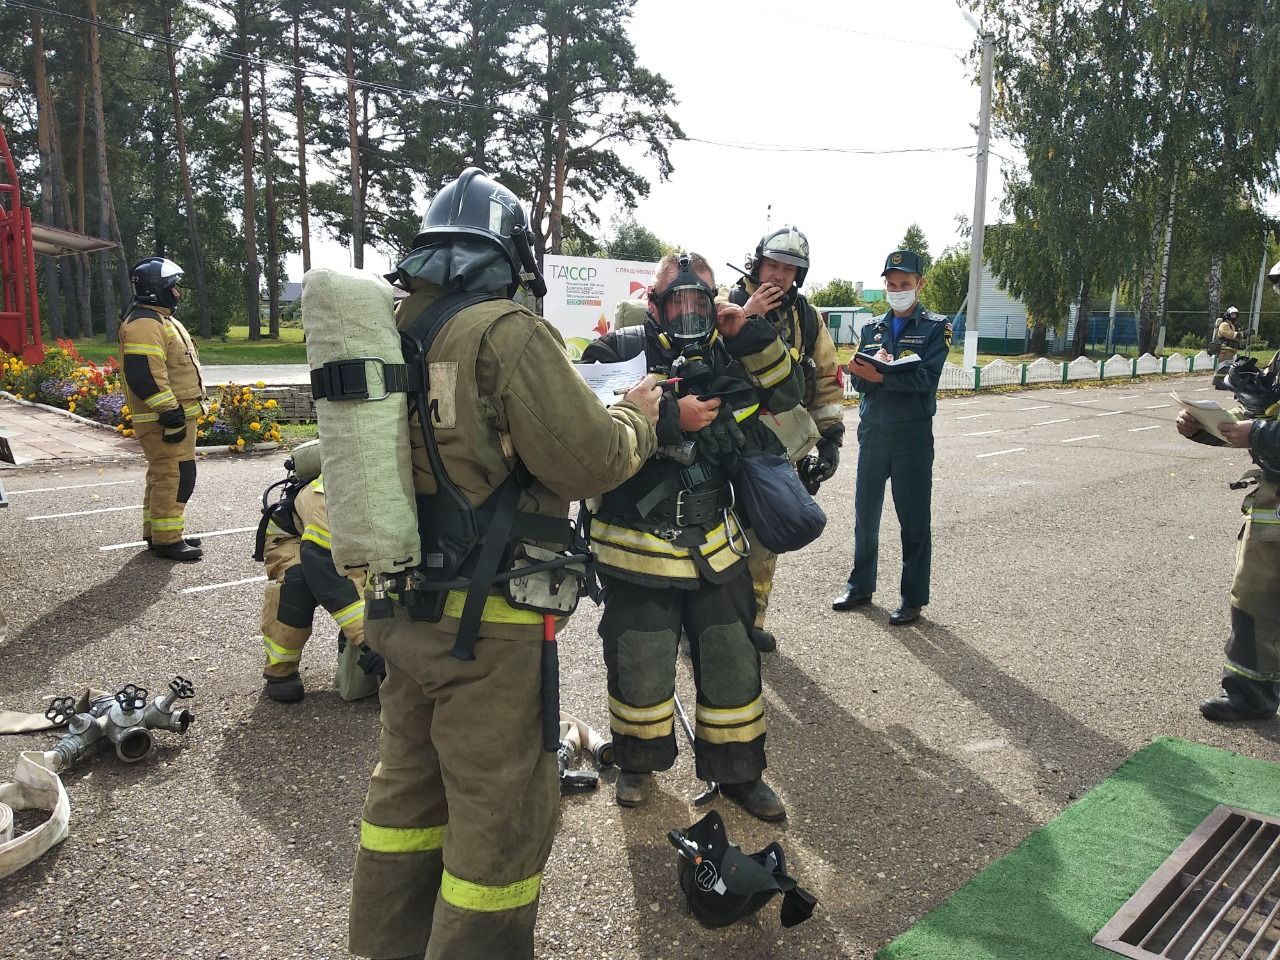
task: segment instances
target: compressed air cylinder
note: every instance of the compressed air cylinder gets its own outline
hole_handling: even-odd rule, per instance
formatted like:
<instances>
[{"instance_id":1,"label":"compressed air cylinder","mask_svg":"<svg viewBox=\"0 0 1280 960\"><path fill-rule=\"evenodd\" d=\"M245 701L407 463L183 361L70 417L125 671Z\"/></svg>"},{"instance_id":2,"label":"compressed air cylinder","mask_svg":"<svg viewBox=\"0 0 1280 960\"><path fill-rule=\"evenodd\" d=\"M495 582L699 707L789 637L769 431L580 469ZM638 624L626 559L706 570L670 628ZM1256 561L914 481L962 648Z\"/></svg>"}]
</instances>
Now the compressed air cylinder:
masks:
<instances>
[{"instance_id":1,"label":"compressed air cylinder","mask_svg":"<svg viewBox=\"0 0 1280 960\"><path fill-rule=\"evenodd\" d=\"M322 398L316 401L327 509L334 562L341 571L367 570L370 574L395 574L420 563L420 546L413 486L406 393L387 391L384 366L405 364L394 317L392 288L382 277L370 272L348 269L314 268L303 275L302 304L307 357L315 383L316 371L340 361L360 361L341 368L343 384L358 382L359 367L363 368L367 399Z\"/></svg>"}]
</instances>

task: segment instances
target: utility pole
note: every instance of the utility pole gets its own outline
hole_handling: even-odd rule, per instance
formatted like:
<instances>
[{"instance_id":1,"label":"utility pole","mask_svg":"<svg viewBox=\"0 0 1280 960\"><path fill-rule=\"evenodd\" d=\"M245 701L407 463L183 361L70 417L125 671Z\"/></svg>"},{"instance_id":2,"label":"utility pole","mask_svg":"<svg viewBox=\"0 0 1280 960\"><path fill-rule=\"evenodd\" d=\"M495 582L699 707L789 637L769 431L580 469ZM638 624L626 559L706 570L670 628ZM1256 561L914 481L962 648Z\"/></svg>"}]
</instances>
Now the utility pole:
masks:
<instances>
[{"instance_id":1,"label":"utility pole","mask_svg":"<svg viewBox=\"0 0 1280 960\"><path fill-rule=\"evenodd\" d=\"M980 319L980 288L983 269L983 253L989 148L993 64L994 35L984 30L966 11L962 10L964 16L977 32L982 42L981 81L981 99L976 164L975 196L971 240L971 260L964 346L964 369L973 370L977 365L977 353Z\"/></svg>"}]
</instances>

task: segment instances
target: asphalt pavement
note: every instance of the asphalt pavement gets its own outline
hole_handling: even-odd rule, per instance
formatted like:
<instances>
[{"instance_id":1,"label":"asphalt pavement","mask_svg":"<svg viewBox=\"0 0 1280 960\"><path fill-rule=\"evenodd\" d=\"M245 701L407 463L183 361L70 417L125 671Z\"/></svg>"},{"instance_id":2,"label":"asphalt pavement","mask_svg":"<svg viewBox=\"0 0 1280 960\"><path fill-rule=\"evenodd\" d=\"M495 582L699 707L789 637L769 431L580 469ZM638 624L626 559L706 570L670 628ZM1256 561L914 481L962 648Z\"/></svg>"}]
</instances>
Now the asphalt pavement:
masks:
<instances>
[{"instance_id":1,"label":"asphalt pavement","mask_svg":"<svg viewBox=\"0 0 1280 960\"><path fill-rule=\"evenodd\" d=\"M1226 488L1249 465L1243 452L1192 444L1175 434L1173 389L1216 399L1204 377L984 395L938 402L932 603L914 626L890 627L900 555L891 500L882 527L881 585L872 607L846 614L829 609L851 563L856 410L848 410L849 440L839 474L819 494L830 524L820 541L780 562L770 619L780 650L764 658L770 780L789 806L788 823L767 826L720 799L731 839L750 852L780 839L792 872L821 902L811 922L782 930L776 905L724 931L707 931L686 915L665 833L703 815L687 748L641 809L617 808L608 771L597 793L564 799L559 836L545 877L537 937L539 958L865 958L1113 771L1131 753L1157 736L1172 735L1268 760L1280 760L1280 723L1213 725L1200 718L1195 704L1217 688L1241 495ZM0 602L9 620L0 708L39 711L52 695L133 682L158 690L176 673L196 681L195 721L186 736L158 732L155 754L129 767L104 752L64 776L72 806L71 835L42 861L0 883L0 957L346 958L346 916L361 800L376 756L377 702L343 703L332 689L336 628L324 615L302 661L308 696L300 705L271 704L261 694L261 568L250 557L261 489L284 474L277 453L202 462L187 529L206 538L203 563L171 566L140 549L141 462L8 471L9 508L0 512ZM586 603L561 638L563 708L608 730L597 611ZM49 734L5 738L10 753L52 745ZM693 698L688 658L681 659L679 684L687 703Z\"/></svg>"}]
</instances>

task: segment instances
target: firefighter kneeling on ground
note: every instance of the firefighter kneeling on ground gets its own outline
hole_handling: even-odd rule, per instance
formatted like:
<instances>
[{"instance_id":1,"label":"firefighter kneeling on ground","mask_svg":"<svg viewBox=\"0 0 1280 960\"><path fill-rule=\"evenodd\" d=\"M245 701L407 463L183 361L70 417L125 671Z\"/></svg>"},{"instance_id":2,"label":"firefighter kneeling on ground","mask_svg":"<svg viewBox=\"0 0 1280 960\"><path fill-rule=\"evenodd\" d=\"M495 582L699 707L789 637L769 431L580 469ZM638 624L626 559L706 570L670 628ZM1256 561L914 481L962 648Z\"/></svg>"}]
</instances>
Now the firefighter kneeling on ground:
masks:
<instances>
[{"instance_id":1,"label":"firefighter kneeling on ground","mask_svg":"<svg viewBox=\"0 0 1280 960\"><path fill-rule=\"evenodd\" d=\"M305 692L298 669L303 649L311 635L315 607L324 606L338 623L340 651L350 644L360 670L380 682L385 671L382 658L365 644L363 577L348 577L339 573L332 558L322 476L307 480L293 473L279 502L265 507L255 558L265 563L268 578L262 610L262 636L266 659L263 673L266 697L278 702L302 701ZM376 691L376 683L365 686L369 693Z\"/></svg>"},{"instance_id":2,"label":"firefighter kneeling on ground","mask_svg":"<svg viewBox=\"0 0 1280 960\"><path fill-rule=\"evenodd\" d=\"M649 298L650 314L644 326L624 328L594 341L584 352L583 362L619 362L644 354L648 370L681 380L661 402L658 425L659 455L649 460L635 477L604 495L590 523L590 538L604 592L604 610L599 630L604 643L612 734L619 773L615 797L620 806L636 806L645 801L653 772L671 768L677 755L674 728L675 659L682 629L688 634L697 693L695 748L697 776L721 784L721 792L763 820L783 820L784 804L764 781L766 728L758 651L749 636L756 613L746 538L733 510L731 478L745 449L786 454L781 442L758 418L761 407L783 412L801 402L804 380L782 340L763 317L747 318L739 305L715 302L713 271L697 254L672 254L660 261Z\"/></svg>"}]
</instances>

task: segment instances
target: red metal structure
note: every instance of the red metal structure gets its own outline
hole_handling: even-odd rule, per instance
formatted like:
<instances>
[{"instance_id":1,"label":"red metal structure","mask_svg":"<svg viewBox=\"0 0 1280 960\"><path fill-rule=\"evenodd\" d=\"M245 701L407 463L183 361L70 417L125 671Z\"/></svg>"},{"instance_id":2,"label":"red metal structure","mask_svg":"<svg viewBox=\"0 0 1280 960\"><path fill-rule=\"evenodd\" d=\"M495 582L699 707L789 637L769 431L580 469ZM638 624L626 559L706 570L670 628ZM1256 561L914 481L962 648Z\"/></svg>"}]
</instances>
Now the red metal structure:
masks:
<instances>
[{"instance_id":1,"label":"red metal structure","mask_svg":"<svg viewBox=\"0 0 1280 960\"><path fill-rule=\"evenodd\" d=\"M30 209L24 206L16 168L4 132L0 127L0 293L0 350L20 357L28 363L39 363L44 357L34 255L60 256L89 253L112 248L115 244L101 239L33 223Z\"/></svg>"},{"instance_id":2,"label":"red metal structure","mask_svg":"<svg viewBox=\"0 0 1280 960\"><path fill-rule=\"evenodd\" d=\"M0 184L0 285L3 295L0 305L0 350L19 356L30 363L38 363L43 359L30 210L23 205L20 186L10 150L2 129L0 129L0 161L3 180Z\"/></svg>"}]
</instances>

